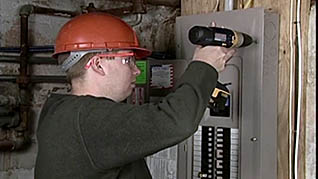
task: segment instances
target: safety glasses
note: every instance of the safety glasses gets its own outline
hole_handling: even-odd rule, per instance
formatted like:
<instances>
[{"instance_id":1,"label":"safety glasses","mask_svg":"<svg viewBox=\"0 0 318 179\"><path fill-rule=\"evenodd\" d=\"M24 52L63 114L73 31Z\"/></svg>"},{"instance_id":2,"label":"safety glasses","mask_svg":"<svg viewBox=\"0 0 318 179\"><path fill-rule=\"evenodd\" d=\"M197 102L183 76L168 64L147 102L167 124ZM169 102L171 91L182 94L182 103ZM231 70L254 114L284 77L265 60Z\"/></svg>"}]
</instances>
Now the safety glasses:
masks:
<instances>
[{"instance_id":1,"label":"safety glasses","mask_svg":"<svg viewBox=\"0 0 318 179\"><path fill-rule=\"evenodd\" d=\"M84 68L87 69L89 69L92 64L92 60L95 58L100 58L108 60L121 60L122 64L127 64L132 68L136 67L136 62L135 53L133 52L119 52L117 53L108 53L98 54L91 58L85 66Z\"/></svg>"}]
</instances>

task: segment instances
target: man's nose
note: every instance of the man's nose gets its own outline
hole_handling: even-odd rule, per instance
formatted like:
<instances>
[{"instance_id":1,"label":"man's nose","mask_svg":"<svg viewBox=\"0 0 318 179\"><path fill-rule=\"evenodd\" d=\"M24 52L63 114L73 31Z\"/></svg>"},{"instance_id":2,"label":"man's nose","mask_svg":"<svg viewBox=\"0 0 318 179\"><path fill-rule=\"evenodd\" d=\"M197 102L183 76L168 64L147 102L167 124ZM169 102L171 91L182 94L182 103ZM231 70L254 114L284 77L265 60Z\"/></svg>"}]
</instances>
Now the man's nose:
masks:
<instances>
[{"instance_id":1,"label":"man's nose","mask_svg":"<svg viewBox=\"0 0 318 179\"><path fill-rule=\"evenodd\" d=\"M136 76L140 75L141 72L139 68L135 65L133 69L133 74Z\"/></svg>"}]
</instances>

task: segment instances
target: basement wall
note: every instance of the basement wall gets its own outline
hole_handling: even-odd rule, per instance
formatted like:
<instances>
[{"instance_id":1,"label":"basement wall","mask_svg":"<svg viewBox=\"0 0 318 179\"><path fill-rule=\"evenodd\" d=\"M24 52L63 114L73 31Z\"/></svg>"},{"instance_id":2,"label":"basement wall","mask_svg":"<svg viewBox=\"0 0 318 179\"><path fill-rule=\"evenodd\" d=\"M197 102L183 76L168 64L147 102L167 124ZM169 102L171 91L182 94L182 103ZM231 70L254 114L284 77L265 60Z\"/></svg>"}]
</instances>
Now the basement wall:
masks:
<instances>
[{"instance_id":1,"label":"basement wall","mask_svg":"<svg viewBox=\"0 0 318 179\"><path fill-rule=\"evenodd\" d=\"M35 133L37 127L37 123L42 106L48 94L52 92L67 93L70 89L69 84L54 84L45 83L41 84L37 84L32 87L32 100L30 126L30 135L32 139L32 145L27 149L22 151L4 152L0 152L0 179L34 179L34 168L37 151L37 143ZM72 11L79 10L81 6L87 6L89 2L93 2L96 8L106 9L125 6L128 4L122 3L116 3L107 1L89 0L69 0L65 1L47 0L0 0L0 47L19 47L20 43L20 24L19 9L26 4L30 4L38 6ZM171 7L157 6L147 5L147 14L144 14L141 24L134 27L139 37L141 46L154 51L167 52L174 55L174 29L175 17L179 11ZM53 45L56 36L61 26L69 20L69 18L48 16L44 15L35 15L33 14L29 16L29 36L30 46ZM32 74L43 75L65 75L56 65L34 65L32 69ZM15 83L0 82L0 94L7 95L18 96L18 87ZM18 75L18 64L6 63L0 63L0 75ZM158 155L160 157L150 160L153 167L162 170L168 170L168 165L161 165L165 163L169 164L172 161ZM133 21L136 16L131 16L122 18L126 21ZM52 54L37 54L41 56L49 56ZM153 172L161 173L162 172L153 169Z\"/></svg>"}]
</instances>

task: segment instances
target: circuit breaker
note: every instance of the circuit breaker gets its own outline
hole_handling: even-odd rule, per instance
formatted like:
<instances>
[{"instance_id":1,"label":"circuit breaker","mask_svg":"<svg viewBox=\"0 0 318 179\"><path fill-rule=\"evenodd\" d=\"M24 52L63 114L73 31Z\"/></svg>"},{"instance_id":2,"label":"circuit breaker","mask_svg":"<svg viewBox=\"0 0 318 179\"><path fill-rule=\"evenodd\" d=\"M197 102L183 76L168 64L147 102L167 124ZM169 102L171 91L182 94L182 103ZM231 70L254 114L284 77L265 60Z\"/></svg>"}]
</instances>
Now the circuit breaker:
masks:
<instances>
[{"instance_id":1,"label":"circuit breaker","mask_svg":"<svg viewBox=\"0 0 318 179\"><path fill-rule=\"evenodd\" d=\"M227 86L230 95L223 108L219 110L208 105L199 127L195 134L184 142L178 145L177 179L198 179L203 178L210 179L273 179L277 178L277 102L278 56L278 34L279 30L278 15L261 8L250 8L252 9L230 11L188 16L177 17L176 31L177 59L184 59L189 61L192 57L195 47L188 41L188 32L190 28L196 25L203 26L207 26L213 21L218 25L245 33L250 35L256 42L249 46L238 49L237 52L227 65L224 71L219 74L219 81Z\"/></svg>"}]
</instances>

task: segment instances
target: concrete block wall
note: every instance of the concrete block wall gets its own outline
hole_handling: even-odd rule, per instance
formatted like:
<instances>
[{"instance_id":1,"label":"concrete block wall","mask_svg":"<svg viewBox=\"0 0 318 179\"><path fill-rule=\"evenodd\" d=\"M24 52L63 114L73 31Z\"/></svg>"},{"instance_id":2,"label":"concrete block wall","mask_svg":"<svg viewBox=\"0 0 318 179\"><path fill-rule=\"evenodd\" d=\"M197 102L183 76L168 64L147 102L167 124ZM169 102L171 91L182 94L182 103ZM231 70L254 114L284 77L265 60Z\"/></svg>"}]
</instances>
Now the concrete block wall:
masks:
<instances>
[{"instance_id":1,"label":"concrete block wall","mask_svg":"<svg viewBox=\"0 0 318 179\"><path fill-rule=\"evenodd\" d=\"M32 101L30 125L30 134L32 138L32 145L27 149L22 151L6 152L0 152L0 179L34 179L34 168L37 151L37 143L35 135L39 115L43 104L48 94L54 92L67 93L70 89L69 84L60 84L44 83L42 84L37 84L32 87ZM0 0L0 47L19 47L20 43L20 23L19 10L23 5L28 4L64 10L80 10L80 6L87 6L89 2L93 2L96 8L100 8L107 9L126 5L122 3L116 3L108 1L89 0L70 0L66 1L46 0ZM170 7L147 5L147 13L143 16L142 23L134 27L139 37L141 46L156 51L167 51L174 55L174 18L178 14L178 10ZM54 45L54 40L60 28L70 18L48 16L44 15L36 15L32 14L29 18L29 40L31 46L50 45ZM151 170L154 175L154 179L175 178L177 177L170 173L176 173L176 156L176 152L174 148L163 151L170 155L157 154L148 159ZM34 65L32 68L32 74L41 75L64 75L58 66L52 65ZM18 96L18 87L15 83L0 82L0 93ZM10 63L0 63L0 74L5 75L9 75L18 74L18 65ZM134 20L134 16L130 17L124 17L124 20L129 21ZM163 171L167 171L167 165L169 170L166 175L162 175ZM37 54L43 56L49 56L52 54ZM164 163L164 165L159 165L159 163Z\"/></svg>"}]
</instances>

